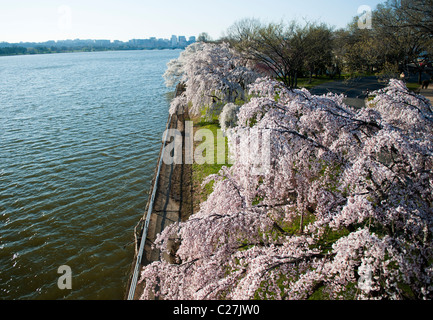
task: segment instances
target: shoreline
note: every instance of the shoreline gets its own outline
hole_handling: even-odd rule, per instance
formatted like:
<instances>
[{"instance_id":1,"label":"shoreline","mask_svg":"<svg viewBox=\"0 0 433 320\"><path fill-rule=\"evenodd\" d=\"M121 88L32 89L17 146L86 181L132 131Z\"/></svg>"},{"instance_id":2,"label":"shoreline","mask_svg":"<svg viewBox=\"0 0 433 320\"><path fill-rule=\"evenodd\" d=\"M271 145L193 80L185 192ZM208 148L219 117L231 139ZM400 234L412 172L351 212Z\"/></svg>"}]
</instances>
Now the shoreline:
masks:
<instances>
[{"instance_id":1,"label":"shoreline","mask_svg":"<svg viewBox=\"0 0 433 320\"><path fill-rule=\"evenodd\" d=\"M152 186L150 190L145 212L135 228L134 232L135 242L135 252L130 271L130 274L125 295L125 299L138 300L142 294L143 290L143 286L139 282L139 274L137 279L134 279L135 268L139 265L139 273L143 267L161 259L172 260L169 255L160 256L159 250L154 250L152 247L157 235L163 231L166 227L173 223L185 221L193 214L193 200L192 165L184 164L172 164L168 165L161 161L161 157L163 156L164 148L169 141L162 144L157 163L161 163L161 168L157 165L154 172L154 176L152 180ZM166 129L176 129L181 132L183 141L185 140L185 121L188 120L188 114L176 114L167 120ZM146 219L148 224L147 235L145 241L141 238L146 227ZM142 255L140 255L140 247L143 241ZM179 87L176 91L175 96L179 95ZM154 192L154 200L152 204L152 196ZM152 209L149 205L153 205Z\"/></svg>"},{"instance_id":2,"label":"shoreline","mask_svg":"<svg viewBox=\"0 0 433 320\"><path fill-rule=\"evenodd\" d=\"M105 52L114 52L135 51L161 51L168 50L166 51L179 50L184 50L180 48L164 48L158 49L160 48L147 49L139 48L133 49L135 48L121 49L117 48L115 49L105 49L97 50L99 49L87 50L68 50L60 52L45 52L35 53L13 54L0 54L0 58L5 57L31 56L44 55L64 54L77 53L84 53Z\"/></svg>"}]
</instances>

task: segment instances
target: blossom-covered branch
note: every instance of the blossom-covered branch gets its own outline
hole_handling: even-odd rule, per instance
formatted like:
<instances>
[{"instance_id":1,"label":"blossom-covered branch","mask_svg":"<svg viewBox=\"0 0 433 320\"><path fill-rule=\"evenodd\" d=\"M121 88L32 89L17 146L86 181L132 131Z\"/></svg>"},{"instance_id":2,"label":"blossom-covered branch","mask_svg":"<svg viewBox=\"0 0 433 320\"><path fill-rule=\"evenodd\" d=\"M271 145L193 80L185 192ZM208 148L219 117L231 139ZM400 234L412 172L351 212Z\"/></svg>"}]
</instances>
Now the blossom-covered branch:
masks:
<instances>
[{"instance_id":1,"label":"blossom-covered branch","mask_svg":"<svg viewBox=\"0 0 433 320\"><path fill-rule=\"evenodd\" d=\"M343 103L343 96L331 94L324 96L311 95L307 90L289 89L280 83L266 78L259 78L250 87L250 98L236 113L237 125L230 124L227 128L234 165L209 178L215 180L213 192L189 221L170 226L159 236L157 246L162 250L167 250L169 241L175 239L178 244L175 265L163 260L144 268L142 279L146 287L143 299L154 293L165 299L306 299L316 297L334 299L433 299L433 142L432 105L422 97L409 92L402 82L393 79L385 90L380 90L366 108L354 109ZM253 164L259 160L260 151L238 142L251 139L253 130L270 132L270 166L261 173L254 172Z\"/></svg>"}]
</instances>

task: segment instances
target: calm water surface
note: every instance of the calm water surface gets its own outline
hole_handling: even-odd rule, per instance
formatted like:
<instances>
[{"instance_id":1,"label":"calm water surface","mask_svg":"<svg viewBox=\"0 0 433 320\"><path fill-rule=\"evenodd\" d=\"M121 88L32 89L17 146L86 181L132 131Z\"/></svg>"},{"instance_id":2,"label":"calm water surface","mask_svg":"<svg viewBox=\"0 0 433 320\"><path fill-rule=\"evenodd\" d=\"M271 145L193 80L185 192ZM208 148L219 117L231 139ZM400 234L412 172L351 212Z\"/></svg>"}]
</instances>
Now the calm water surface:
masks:
<instances>
[{"instance_id":1,"label":"calm water surface","mask_svg":"<svg viewBox=\"0 0 433 320\"><path fill-rule=\"evenodd\" d=\"M133 256L133 229L143 214L160 147L161 138L167 121L169 104L168 92L162 77L168 61L178 57L180 50L169 51L131 51L0 57L0 299L123 299ZM56 272L61 265L68 265L72 270L72 290L60 290L56 284L61 275Z\"/></svg>"}]
</instances>

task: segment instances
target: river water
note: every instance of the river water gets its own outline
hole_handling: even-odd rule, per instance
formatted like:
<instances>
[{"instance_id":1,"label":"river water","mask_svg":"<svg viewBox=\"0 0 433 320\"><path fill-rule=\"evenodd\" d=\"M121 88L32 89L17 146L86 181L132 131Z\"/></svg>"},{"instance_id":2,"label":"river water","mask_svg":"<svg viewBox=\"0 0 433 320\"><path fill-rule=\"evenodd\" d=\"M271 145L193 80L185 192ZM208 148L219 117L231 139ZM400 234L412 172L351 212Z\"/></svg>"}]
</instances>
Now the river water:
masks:
<instances>
[{"instance_id":1,"label":"river water","mask_svg":"<svg viewBox=\"0 0 433 320\"><path fill-rule=\"evenodd\" d=\"M76 300L123 299L134 254L133 231L144 211L168 116L170 89L166 88L162 77L168 61L179 56L180 50L124 51L0 57L0 299L72 299ZM58 281L65 284L63 273L58 273L59 266L68 265L71 271L71 289L60 290Z\"/></svg>"}]
</instances>

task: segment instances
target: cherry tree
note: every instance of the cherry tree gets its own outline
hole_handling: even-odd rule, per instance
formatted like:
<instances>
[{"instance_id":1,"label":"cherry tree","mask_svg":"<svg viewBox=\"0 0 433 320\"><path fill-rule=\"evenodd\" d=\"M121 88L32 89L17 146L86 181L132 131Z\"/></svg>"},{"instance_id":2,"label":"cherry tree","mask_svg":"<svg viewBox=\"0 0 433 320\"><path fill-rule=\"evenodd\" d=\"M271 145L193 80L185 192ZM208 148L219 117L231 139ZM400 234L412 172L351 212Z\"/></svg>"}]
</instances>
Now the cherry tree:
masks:
<instances>
[{"instance_id":1,"label":"cherry tree","mask_svg":"<svg viewBox=\"0 0 433 320\"><path fill-rule=\"evenodd\" d=\"M249 87L250 100L242 106L237 114L238 125L230 130L230 142L234 164L207 178L203 183L215 182L213 192L201 206L200 211L185 222L171 225L159 235L155 244L161 251L169 251L174 257L174 263L163 260L144 267L141 277L145 287L143 300L154 294L163 299L292 299L431 299L433 295L433 108L424 97L409 92L402 82L392 79L387 88L380 90L366 108L354 109L342 103L344 96L332 94L317 97L306 90L288 89L281 83L261 77ZM251 165L261 153L255 148L248 148L241 143L255 130L269 133L270 163L266 170L258 174Z\"/></svg>"},{"instance_id":2,"label":"cherry tree","mask_svg":"<svg viewBox=\"0 0 433 320\"><path fill-rule=\"evenodd\" d=\"M229 129L233 127L237 124L237 114L240 108L240 106L233 103L229 103L224 106L219 118L220 122L220 126L223 131L225 132Z\"/></svg>"},{"instance_id":3,"label":"cherry tree","mask_svg":"<svg viewBox=\"0 0 433 320\"><path fill-rule=\"evenodd\" d=\"M249 68L248 64L236 51L232 50L227 43L217 44L199 42L187 47L177 60L170 61L165 76L167 85L172 85L178 81L184 82L186 89L184 93L187 103L192 104L188 110L191 114L200 115L204 108L208 108L208 112L211 113L218 107L222 108L226 103L234 103L237 99L245 100L245 91L248 85L253 82L257 78L257 74Z\"/></svg>"},{"instance_id":4,"label":"cherry tree","mask_svg":"<svg viewBox=\"0 0 433 320\"><path fill-rule=\"evenodd\" d=\"M195 42L187 47L180 53L179 58L168 61L167 68L163 76L167 87L172 87L176 85L181 82L184 76L185 72L185 66L191 58L193 56L199 51L203 50L205 44L202 42Z\"/></svg>"}]
</instances>

